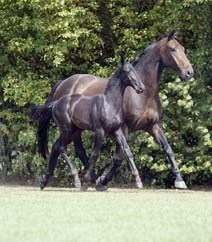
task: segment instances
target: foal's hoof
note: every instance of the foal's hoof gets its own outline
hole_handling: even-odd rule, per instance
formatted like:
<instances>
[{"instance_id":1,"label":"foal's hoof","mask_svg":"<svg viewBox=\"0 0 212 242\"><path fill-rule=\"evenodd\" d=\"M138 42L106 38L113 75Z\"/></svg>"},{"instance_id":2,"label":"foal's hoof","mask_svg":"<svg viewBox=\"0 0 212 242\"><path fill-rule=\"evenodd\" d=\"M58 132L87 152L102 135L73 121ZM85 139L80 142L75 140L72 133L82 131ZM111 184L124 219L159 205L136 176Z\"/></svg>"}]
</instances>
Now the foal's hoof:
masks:
<instances>
[{"instance_id":1,"label":"foal's hoof","mask_svg":"<svg viewBox=\"0 0 212 242\"><path fill-rule=\"evenodd\" d=\"M108 189L107 186L103 185L101 182L101 177L99 177L96 181L96 186L95 187L96 191L103 192L101 191L106 191Z\"/></svg>"},{"instance_id":2,"label":"foal's hoof","mask_svg":"<svg viewBox=\"0 0 212 242\"><path fill-rule=\"evenodd\" d=\"M77 188L81 188L81 182L78 176L77 175L74 179L74 186Z\"/></svg>"},{"instance_id":3,"label":"foal's hoof","mask_svg":"<svg viewBox=\"0 0 212 242\"><path fill-rule=\"evenodd\" d=\"M176 187L174 188L181 189L187 189L187 187L184 181L183 180L181 181L175 181L174 186Z\"/></svg>"},{"instance_id":4,"label":"foal's hoof","mask_svg":"<svg viewBox=\"0 0 212 242\"><path fill-rule=\"evenodd\" d=\"M91 174L91 179L92 183L94 183L95 184L98 177L94 171L92 171Z\"/></svg>"},{"instance_id":5,"label":"foal's hoof","mask_svg":"<svg viewBox=\"0 0 212 242\"><path fill-rule=\"evenodd\" d=\"M84 184L82 185L80 190L84 192L86 192L88 189L88 184Z\"/></svg>"},{"instance_id":6,"label":"foal's hoof","mask_svg":"<svg viewBox=\"0 0 212 242\"><path fill-rule=\"evenodd\" d=\"M101 185L97 186L95 186L96 191L101 192L106 191L108 189L107 186Z\"/></svg>"},{"instance_id":7,"label":"foal's hoof","mask_svg":"<svg viewBox=\"0 0 212 242\"><path fill-rule=\"evenodd\" d=\"M47 184L48 182L48 180L45 175L45 174L41 176L40 181L40 188L42 191Z\"/></svg>"},{"instance_id":8,"label":"foal's hoof","mask_svg":"<svg viewBox=\"0 0 212 242\"><path fill-rule=\"evenodd\" d=\"M143 183L141 182L136 182L135 184L136 188L142 189L143 187Z\"/></svg>"}]
</instances>

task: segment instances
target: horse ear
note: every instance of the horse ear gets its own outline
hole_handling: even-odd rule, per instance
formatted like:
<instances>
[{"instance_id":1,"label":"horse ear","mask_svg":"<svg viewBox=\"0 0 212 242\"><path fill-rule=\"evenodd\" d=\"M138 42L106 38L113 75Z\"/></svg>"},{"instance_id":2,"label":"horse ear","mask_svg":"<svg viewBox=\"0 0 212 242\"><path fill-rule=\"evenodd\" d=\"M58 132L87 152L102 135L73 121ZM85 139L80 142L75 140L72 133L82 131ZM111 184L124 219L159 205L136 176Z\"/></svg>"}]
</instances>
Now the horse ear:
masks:
<instances>
[{"instance_id":1,"label":"horse ear","mask_svg":"<svg viewBox=\"0 0 212 242\"><path fill-rule=\"evenodd\" d=\"M168 37L168 41L172 39L177 39L179 34L176 30L174 30L170 33L169 33Z\"/></svg>"},{"instance_id":2,"label":"horse ear","mask_svg":"<svg viewBox=\"0 0 212 242\"><path fill-rule=\"evenodd\" d=\"M121 59L121 65L124 66L125 60L124 62L125 52L123 50L120 55Z\"/></svg>"}]
</instances>

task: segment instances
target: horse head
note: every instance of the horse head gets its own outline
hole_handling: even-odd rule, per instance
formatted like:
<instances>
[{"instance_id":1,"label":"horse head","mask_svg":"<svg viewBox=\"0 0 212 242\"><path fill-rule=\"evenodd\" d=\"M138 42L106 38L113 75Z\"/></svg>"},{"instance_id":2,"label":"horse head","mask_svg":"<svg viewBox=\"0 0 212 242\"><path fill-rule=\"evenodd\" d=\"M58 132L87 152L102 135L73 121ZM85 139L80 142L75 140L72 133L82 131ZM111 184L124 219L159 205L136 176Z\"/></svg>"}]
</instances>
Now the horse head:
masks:
<instances>
[{"instance_id":1,"label":"horse head","mask_svg":"<svg viewBox=\"0 0 212 242\"><path fill-rule=\"evenodd\" d=\"M162 62L165 67L168 67L176 71L180 76L183 80L188 80L192 78L194 73L193 69L185 53L185 48L180 43L178 39L178 34L175 30L168 35L160 40L160 54Z\"/></svg>"},{"instance_id":2,"label":"horse head","mask_svg":"<svg viewBox=\"0 0 212 242\"><path fill-rule=\"evenodd\" d=\"M124 61L124 55L122 52L121 57L121 59L122 69L124 73L124 78L122 79L126 82L128 82L129 86L130 86L135 89L135 91L138 93L142 93L145 89L145 85L144 87L143 81L131 63L127 62Z\"/></svg>"}]
</instances>

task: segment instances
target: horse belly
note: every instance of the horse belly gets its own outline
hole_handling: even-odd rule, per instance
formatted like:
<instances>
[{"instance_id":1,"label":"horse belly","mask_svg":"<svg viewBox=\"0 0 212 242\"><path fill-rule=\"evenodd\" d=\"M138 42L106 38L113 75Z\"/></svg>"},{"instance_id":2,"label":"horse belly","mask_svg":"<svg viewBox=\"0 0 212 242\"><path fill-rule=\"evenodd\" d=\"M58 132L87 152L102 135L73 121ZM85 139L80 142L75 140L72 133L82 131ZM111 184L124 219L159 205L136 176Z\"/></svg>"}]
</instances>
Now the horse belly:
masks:
<instances>
[{"instance_id":1,"label":"horse belly","mask_svg":"<svg viewBox=\"0 0 212 242\"><path fill-rule=\"evenodd\" d=\"M85 129L92 130L93 125L92 124L91 115L90 115L92 111L92 105L90 101L86 100L87 101L81 100L80 99L77 103L73 103L70 111L71 113L71 119L74 124L81 129Z\"/></svg>"},{"instance_id":2,"label":"horse belly","mask_svg":"<svg viewBox=\"0 0 212 242\"><path fill-rule=\"evenodd\" d=\"M127 118L126 122L128 127L131 132L134 132L141 129L146 130L151 126L154 124L159 122L160 120L158 111L154 109L148 108L139 116L135 116L127 117Z\"/></svg>"}]
</instances>

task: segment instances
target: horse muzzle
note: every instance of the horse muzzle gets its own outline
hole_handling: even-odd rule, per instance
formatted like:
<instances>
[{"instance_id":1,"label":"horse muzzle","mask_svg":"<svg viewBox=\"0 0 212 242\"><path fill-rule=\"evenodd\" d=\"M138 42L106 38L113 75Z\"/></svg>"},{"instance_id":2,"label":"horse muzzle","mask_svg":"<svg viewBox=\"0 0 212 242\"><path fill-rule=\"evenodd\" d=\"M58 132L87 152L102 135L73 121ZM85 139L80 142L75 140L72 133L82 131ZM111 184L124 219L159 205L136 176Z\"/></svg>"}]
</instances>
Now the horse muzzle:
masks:
<instances>
[{"instance_id":1,"label":"horse muzzle","mask_svg":"<svg viewBox=\"0 0 212 242\"><path fill-rule=\"evenodd\" d=\"M193 77L194 73L194 71L192 67L190 68L189 68L185 70L181 73L181 78L184 80L189 80Z\"/></svg>"},{"instance_id":2,"label":"horse muzzle","mask_svg":"<svg viewBox=\"0 0 212 242\"><path fill-rule=\"evenodd\" d=\"M137 93L139 94L143 92L144 92L145 88L143 87L137 87L136 90Z\"/></svg>"}]
</instances>

